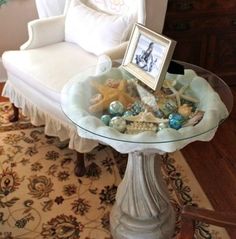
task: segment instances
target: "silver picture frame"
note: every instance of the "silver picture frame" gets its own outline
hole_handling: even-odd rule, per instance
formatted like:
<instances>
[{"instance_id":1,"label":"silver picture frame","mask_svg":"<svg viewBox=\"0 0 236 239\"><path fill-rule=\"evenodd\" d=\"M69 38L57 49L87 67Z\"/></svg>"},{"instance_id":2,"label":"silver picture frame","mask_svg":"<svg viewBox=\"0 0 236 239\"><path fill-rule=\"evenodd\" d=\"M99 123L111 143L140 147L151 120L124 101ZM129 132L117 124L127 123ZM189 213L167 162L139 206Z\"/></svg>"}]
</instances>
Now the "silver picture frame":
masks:
<instances>
[{"instance_id":1,"label":"silver picture frame","mask_svg":"<svg viewBox=\"0 0 236 239\"><path fill-rule=\"evenodd\" d=\"M176 41L155 32L147 28L140 24L136 23L132 31L128 46L126 50L122 64L122 67L153 90L159 90L162 85L171 60L176 45Z\"/></svg>"}]
</instances>

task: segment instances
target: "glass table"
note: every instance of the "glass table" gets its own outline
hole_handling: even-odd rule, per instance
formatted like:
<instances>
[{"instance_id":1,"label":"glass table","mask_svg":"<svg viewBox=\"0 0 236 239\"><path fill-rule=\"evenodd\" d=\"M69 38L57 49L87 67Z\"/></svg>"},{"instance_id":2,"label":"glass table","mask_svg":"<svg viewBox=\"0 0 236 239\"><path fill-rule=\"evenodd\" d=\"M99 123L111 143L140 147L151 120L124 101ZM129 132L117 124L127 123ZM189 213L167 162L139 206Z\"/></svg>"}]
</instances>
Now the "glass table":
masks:
<instances>
[{"instance_id":1,"label":"glass table","mask_svg":"<svg viewBox=\"0 0 236 239\"><path fill-rule=\"evenodd\" d=\"M172 75L167 73L162 93L149 90L123 69L118 62L111 62L107 61L91 67L69 81L62 90L61 97L61 103L62 109L67 116L77 127L79 135L83 138L96 141L100 143L109 145L121 153L128 153L128 163L124 177L118 188L115 204L110 215L111 232L114 238L119 239L155 239L169 239L173 235L175 224L175 214L169 200L168 190L162 178L160 166L160 155L169 152L173 152L196 140L207 141L212 139L219 125L228 117L233 105L233 98L230 90L223 80L207 70L191 64L180 62L185 68L185 75Z\"/></svg>"}]
</instances>

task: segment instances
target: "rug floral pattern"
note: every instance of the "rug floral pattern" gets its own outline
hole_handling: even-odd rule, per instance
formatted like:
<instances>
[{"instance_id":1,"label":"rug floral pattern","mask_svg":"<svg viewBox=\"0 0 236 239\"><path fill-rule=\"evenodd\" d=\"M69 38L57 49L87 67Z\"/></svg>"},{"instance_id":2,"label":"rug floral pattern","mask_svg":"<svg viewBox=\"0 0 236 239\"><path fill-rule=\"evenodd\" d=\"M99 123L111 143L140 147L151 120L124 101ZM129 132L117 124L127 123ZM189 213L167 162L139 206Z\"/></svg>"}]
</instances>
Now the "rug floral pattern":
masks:
<instances>
[{"instance_id":1,"label":"rug floral pattern","mask_svg":"<svg viewBox=\"0 0 236 239\"><path fill-rule=\"evenodd\" d=\"M34 126L30 123L28 118L22 114L21 109L19 115L20 120L16 122L13 123L9 122L9 118L15 113L13 113L12 104L9 102L0 102L0 132L3 132L13 130L22 129L33 128Z\"/></svg>"},{"instance_id":2,"label":"rug floral pattern","mask_svg":"<svg viewBox=\"0 0 236 239\"><path fill-rule=\"evenodd\" d=\"M86 155L86 162L87 172L86 176L79 178L74 175L74 161L76 157L76 153L66 147L61 148L57 137L44 137L43 128L34 128L0 133L0 239L10 239L14 238L27 239L37 238L48 239L111 239L109 228L109 216L110 210L115 201L116 190L125 170L128 155L121 155L109 147L101 145ZM199 195L192 191L188 174L179 163L181 157L176 154L171 155L167 154L162 157L162 171L170 192L172 203L178 215L180 205L187 204L196 205L201 202ZM227 238L220 232L209 228L208 225L198 224L196 238L219 239ZM176 233L178 233L180 219L177 215Z\"/></svg>"}]
</instances>

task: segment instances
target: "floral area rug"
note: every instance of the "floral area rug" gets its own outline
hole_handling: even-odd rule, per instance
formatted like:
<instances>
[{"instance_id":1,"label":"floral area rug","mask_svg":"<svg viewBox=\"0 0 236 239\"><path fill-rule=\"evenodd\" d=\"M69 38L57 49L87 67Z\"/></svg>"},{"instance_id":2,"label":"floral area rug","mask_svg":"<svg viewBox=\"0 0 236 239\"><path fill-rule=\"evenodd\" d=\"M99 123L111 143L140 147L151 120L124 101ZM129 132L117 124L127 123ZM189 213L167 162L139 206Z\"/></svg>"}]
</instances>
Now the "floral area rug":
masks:
<instances>
[{"instance_id":1,"label":"floral area rug","mask_svg":"<svg viewBox=\"0 0 236 239\"><path fill-rule=\"evenodd\" d=\"M76 152L62 146L57 138L44 136L44 127L33 127L23 115L17 124L1 123L0 128L0 239L100 239L111 239L109 228L109 216L111 208L115 201L116 190L124 173L127 161L127 155L119 154L110 147L101 145L85 155L87 174L83 177L79 178L74 175L74 162L76 158ZM181 153L177 152L173 154L167 154L162 157L162 173L169 190L172 204L177 213L176 231L174 235L178 234L180 223L179 213L181 205L187 204L210 208L211 206L209 202ZM224 230L204 224L198 223L196 227L196 239L225 239L229 238ZM2 112L8 112L10 109L1 109L1 120L5 118Z\"/></svg>"}]
</instances>

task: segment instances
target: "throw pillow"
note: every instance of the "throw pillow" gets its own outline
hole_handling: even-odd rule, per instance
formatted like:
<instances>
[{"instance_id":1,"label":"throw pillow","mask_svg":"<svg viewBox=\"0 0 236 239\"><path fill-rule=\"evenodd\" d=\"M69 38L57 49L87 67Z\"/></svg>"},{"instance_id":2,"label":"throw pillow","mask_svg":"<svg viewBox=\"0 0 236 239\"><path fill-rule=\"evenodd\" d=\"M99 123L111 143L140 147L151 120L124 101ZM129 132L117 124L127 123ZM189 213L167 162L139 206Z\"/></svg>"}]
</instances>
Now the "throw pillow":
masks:
<instances>
[{"instance_id":1,"label":"throw pillow","mask_svg":"<svg viewBox=\"0 0 236 239\"><path fill-rule=\"evenodd\" d=\"M129 33L134 23L135 19L133 15L111 15L104 12L93 9L87 6L79 0L73 0L70 5L66 16L65 25L65 40L68 42L76 43L84 49L89 52L99 55L112 48L120 44L126 40Z\"/></svg>"}]
</instances>

